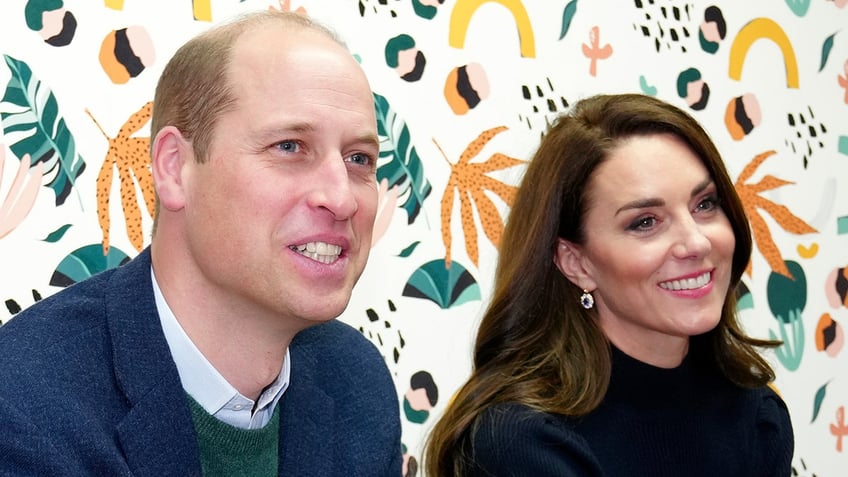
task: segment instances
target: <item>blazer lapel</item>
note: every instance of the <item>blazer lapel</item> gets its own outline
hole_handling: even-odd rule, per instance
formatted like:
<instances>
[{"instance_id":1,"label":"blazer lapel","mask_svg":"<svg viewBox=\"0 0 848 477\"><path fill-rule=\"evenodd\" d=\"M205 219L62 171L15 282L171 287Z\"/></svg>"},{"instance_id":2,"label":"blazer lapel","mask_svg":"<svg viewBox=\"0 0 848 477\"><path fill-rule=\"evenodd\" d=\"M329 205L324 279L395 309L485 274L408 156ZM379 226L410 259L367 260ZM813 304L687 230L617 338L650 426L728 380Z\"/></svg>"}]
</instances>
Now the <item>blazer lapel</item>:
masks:
<instances>
[{"instance_id":1,"label":"blazer lapel","mask_svg":"<svg viewBox=\"0 0 848 477\"><path fill-rule=\"evenodd\" d=\"M132 476L200 476L201 472L198 449L191 419L186 422L182 415L185 397L180 395L175 396L163 386L158 386L142 399L137 401L118 428L118 433Z\"/></svg>"},{"instance_id":2,"label":"blazer lapel","mask_svg":"<svg viewBox=\"0 0 848 477\"><path fill-rule=\"evenodd\" d=\"M314 383L310 373L315 365L311 357L296 348L290 348L292 360L292 370L291 383L280 402L280 454L279 475L310 475L331 476L340 474L338 467L344 465L334 453L336 437L333 426L336 419L333 399Z\"/></svg>"},{"instance_id":3,"label":"blazer lapel","mask_svg":"<svg viewBox=\"0 0 848 477\"><path fill-rule=\"evenodd\" d=\"M128 401L130 410L118 427L118 435L131 471L135 476L200 475L199 453L192 421L185 394L161 327L152 288L149 248L133 260L115 271L107 295L107 318L113 343L115 376Z\"/></svg>"}]
</instances>

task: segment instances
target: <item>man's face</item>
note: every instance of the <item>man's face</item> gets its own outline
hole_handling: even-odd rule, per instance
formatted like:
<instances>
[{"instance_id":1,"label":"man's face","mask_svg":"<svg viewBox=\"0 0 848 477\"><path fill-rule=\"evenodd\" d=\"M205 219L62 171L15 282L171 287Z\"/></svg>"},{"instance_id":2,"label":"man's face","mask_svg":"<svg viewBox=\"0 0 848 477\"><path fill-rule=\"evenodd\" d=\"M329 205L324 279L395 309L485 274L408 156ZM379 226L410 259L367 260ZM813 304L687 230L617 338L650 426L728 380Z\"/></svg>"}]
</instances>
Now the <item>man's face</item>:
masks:
<instances>
[{"instance_id":1,"label":"man's face","mask_svg":"<svg viewBox=\"0 0 848 477\"><path fill-rule=\"evenodd\" d=\"M331 40L312 32L263 25L243 34L235 44L228 77L236 101L232 109L218 117L206 164L187 163L184 168L186 241L204 287L211 287L214 295L239 315L257 314L298 328L337 317L348 303L353 286L365 267L378 200L375 175L378 146L372 95L365 76L350 54Z\"/></svg>"}]
</instances>

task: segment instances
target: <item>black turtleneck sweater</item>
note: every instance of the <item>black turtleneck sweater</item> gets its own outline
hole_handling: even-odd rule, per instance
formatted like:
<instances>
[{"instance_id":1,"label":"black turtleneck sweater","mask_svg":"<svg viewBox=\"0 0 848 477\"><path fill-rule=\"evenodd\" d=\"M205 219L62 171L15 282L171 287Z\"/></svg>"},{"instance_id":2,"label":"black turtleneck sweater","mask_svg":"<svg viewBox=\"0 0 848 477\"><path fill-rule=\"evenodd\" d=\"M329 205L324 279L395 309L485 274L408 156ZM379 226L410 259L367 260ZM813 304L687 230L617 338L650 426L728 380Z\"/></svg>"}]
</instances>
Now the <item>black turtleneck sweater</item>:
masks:
<instances>
[{"instance_id":1,"label":"black turtleneck sweater","mask_svg":"<svg viewBox=\"0 0 848 477\"><path fill-rule=\"evenodd\" d=\"M522 476L689 477L708 476L781 477L790 475L794 443L792 427L786 405L770 388L746 389L737 387L715 372L686 359L679 367L671 369L656 368L636 360L613 347L611 384L602 404L590 414L577 419L534 411L520 404L500 404L489 409L480 417L473 441L474 476Z\"/></svg>"}]
</instances>

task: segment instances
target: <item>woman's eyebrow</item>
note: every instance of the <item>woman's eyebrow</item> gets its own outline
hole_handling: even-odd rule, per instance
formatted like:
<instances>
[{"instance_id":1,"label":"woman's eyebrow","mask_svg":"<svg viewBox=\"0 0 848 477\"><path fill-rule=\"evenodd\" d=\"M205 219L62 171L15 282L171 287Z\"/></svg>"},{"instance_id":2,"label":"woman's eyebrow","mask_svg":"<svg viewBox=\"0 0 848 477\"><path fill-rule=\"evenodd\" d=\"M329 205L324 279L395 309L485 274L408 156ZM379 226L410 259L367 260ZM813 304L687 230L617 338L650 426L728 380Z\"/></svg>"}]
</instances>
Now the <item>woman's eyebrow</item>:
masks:
<instances>
[{"instance_id":1,"label":"woman's eyebrow","mask_svg":"<svg viewBox=\"0 0 848 477\"><path fill-rule=\"evenodd\" d=\"M616 211L615 215L616 215L627 210L656 207L660 207L665 205L665 201L660 198L647 198L643 199L639 199L626 203ZM708 187L713 184L712 178L708 177L693 188L691 195L693 197L699 194L708 188Z\"/></svg>"},{"instance_id":2,"label":"woman's eyebrow","mask_svg":"<svg viewBox=\"0 0 848 477\"><path fill-rule=\"evenodd\" d=\"M643 199L639 199L629 202L625 204L616 211L615 215L616 215L627 210L646 208L655 207L659 207L665 205L665 201L660 198L647 198Z\"/></svg>"},{"instance_id":3,"label":"woman's eyebrow","mask_svg":"<svg viewBox=\"0 0 848 477\"><path fill-rule=\"evenodd\" d=\"M699 194L709 187L713 182L712 178L708 177L700 183L696 185L691 194L691 198Z\"/></svg>"}]
</instances>

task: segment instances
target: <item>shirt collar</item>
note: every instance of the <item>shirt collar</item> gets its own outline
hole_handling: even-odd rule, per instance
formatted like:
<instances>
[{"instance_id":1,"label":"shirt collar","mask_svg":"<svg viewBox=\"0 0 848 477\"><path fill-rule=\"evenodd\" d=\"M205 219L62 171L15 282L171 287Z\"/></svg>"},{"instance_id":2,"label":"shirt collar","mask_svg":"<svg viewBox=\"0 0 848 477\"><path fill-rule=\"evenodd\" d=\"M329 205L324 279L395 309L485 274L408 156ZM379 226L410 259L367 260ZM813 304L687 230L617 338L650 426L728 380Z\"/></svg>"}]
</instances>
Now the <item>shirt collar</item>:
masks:
<instances>
[{"instance_id":1,"label":"shirt collar","mask_svg":"<svg viewBox=\"0 0 848 477\"><path fill-rule=\"evenodd\" d=\"M280 373L273 383L263 390L256 403L242 395L216 370L190 339L165 300L151 266L151 275L155 300L163 331L181 380L184 389L209 414L221 418L235 411L267 415L269 420L275 406L289 385L291 370L289 351L287 347ZM253 425L245 426L234 423L225 418L225 422L242 427L257 427Z\"/></svg>"}]
</instances>

